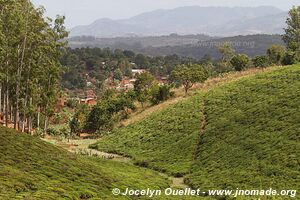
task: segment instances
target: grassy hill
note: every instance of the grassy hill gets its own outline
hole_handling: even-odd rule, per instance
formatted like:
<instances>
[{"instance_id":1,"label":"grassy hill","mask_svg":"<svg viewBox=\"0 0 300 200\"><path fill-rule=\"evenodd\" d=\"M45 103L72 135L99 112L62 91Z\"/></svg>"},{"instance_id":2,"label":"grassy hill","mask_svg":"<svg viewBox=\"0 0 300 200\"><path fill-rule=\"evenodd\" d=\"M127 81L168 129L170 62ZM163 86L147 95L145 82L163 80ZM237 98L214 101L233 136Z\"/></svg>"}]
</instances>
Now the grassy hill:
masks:
<instances>
[{"instance_id":1,"label":"grassy hill","mask_svg":"<svg viewBox=\"0 0 300 200\"><path fill-rule=\"evenodd\" d=\"M121 196L116 197L112 195L112 189L117 187L123 190L128 187L137 189L148 188L152 188L156 189L169 187L169 181L155 172L146 169L123 163L118 163L111 161L74 155L66 151L28 135L20 134L13 130L0 127L0 200L21 199L52 199L54 200L61 199L129 199Z\"/></svg>"},{"instance_id":2,"label":"grassy hill","mask_svg":"<svg viewBox=\"0 0 300 200\"><path fill-rule=\"evenodd\" d=\"M300 127L299 117L300 113L299 103L300 91L300 65L295 65L247 78L221 86L207 92L201 92L197 95L177 104L171 106L157 113L152 114L141 121L117 130L105 137L93 147L106 151L120 153L131 156L140 164L176 175L188 174L186 181L194 187L207 188L226 188L230 187L263 188L272 186L280 188L299 188L300 170L300 143L299 139ZM205 120L204 126L200 126Z\"/></svg>"}]
</instances>

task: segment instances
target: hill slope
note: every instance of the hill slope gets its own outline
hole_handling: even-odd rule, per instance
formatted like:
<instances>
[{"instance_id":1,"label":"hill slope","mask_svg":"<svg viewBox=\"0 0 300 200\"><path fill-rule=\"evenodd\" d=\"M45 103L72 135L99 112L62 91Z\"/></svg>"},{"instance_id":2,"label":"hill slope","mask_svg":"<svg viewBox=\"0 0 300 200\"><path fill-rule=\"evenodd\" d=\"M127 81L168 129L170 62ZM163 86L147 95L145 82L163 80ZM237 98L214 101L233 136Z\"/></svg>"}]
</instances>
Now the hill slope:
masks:
<instances>
[{"instance_id":1,"label":"hill slope","mask_svg":"<svg viewBox=\"0 0 300 200\"><path fill-rule=\"evenodd\" d=\"M281 10L271 6L249 7L211 7L189 6L187 7L181 7L169 10L157 10L141 14L128 19L117 20L105 19L100 19L89 25L76 27L71 30L71 36L80 36L85 35L101 37L119 37L131 35L147 36L152 35L167 35L172 33L183 34L195 34L202 33L217 36L225 36L239 34L268 33L270 29L272 34L279 34L283 32L283 30L277 30L278 26L284 27L285 17L287 13ZM222 30L223 24L232 24L234 31ZM251 28L242 26L244 23L252 19L258 19L252 21ZM259 24L265 24L268 26L259 26ZM285 13L282 15L277 15L281 13ZM267 16L273 16L271 18Z\"/></svg>"},{"instance_id":2,"label":"hill slope","mask_svg":"<svg viewBox=\"0 0 300 200\"><path fill-rule=\"evenodd\" d=\"M260 186L264 188L270 187L283 189L290 188L300 188L300 106L299 102L300 96L300 65L289 67L263 75L259 75L254 78L245 79L236 83L230 84L209 92L205 97L205 104L206 126L204 134L201 137L200 145L198 151L198 158L196 163L192 169L192 173L189 177L190 182L194 187L209 188L257 188Z\"/></svg>"},{"instance_id":3,"label":"hill slope","mask_svg":"<svg viewBox=\"0 0 300 200\"><path fill-rule=\"evenodd\" d=\"M202 116L202 112L193 112L201 110L201 95L196 95L196 96L169 107L157 113L152 114L140 122L135 123L126 127L118 130L111 135L109 135L99 142L97 146L91 146L102 151L115 152L133 157L136 160L138 164L156 169L174 175L187 174L192 163L193 153L196 146L196 142L199 132L200 123Z\"/></svg>"},{"instance_id":4,"label":"hill slope","mask_svg":"<svg viewBox=\"0 0 300 200\"><path fill-rule=\"evenodd\" d=\"M129 199L121 196L116 197L111 194L112 188L116 188L124 189L128 187L140 189L145 188L167 188L169 183L167 179L152 171L123 163L117 163L97 158L90 158L74 155L52 145L30 136L19 134L12 130L0 127L0 200L21 199L28 199L32 200L45 199L110 199Z\"/></svg>"},{"instance_id":5,"label":"hill slope","mask_svg":"<svg viewBox=\"0 0 300 200\"><path fill-rule=\"evenodd\" d=\"M300 112L299 102L300 92L300 66L294 65L240 80L234 83L219 87L206 93L202 93L159 112L153 114L141 121L115 131L110 135L103 138L98 144L92 147L102 150L130 155L139 163L168 173L180 175L189 174L187 181L192 186L202 188L224 188L228 187L263 188L273 186L279 188L299 188L300 168L300 142L299 138L300 126L299 116ZM204 120L206 126L201 126Z\"/></svg>"}]
</instances>

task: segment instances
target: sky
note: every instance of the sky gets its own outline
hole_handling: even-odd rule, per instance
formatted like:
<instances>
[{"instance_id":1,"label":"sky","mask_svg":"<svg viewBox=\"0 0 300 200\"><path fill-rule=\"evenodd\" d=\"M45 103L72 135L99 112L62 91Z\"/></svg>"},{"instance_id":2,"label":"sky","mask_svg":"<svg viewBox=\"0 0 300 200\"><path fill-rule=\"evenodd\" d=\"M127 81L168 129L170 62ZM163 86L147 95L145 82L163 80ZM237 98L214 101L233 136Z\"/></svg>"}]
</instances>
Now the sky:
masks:
<instances>
[{"instance_id":1,"label":"sky","mask_svg":"<svg viewBox=\"0 0 300 200\"><path fill-rule=\"evenodd\" d=\"M100 18L122 19L131 17L141 13L161 9L170 9L185 6L226 6L230 7L241 6L252 6L250 7L265 5L271 5L286 11L294 5L300 5L300 0L31 0L37 6L43 5L47 11L46 15L53 18L58 14L67 16L66 25L69 28L79 25L87 25Z\"/></svg>"}]
</instances>

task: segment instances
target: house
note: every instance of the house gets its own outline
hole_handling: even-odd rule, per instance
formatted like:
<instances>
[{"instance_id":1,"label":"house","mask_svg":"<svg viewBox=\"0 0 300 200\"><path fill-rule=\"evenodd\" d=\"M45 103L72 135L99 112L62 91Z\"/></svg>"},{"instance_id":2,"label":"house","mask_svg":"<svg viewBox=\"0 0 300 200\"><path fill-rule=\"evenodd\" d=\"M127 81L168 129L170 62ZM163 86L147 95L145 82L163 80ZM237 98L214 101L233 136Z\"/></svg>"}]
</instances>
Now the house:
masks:
<instances>
[{"instance_id":1,"label":"house","mask_svg":"<svg viewBox=\"0 0 300 200\"><path fill-rule=\"evenodd\" d=\"M121 85L119 85L116 89L119 91L126 91L134 89L134 85L130 83L129 84Z\"/></svg>"},{"instance_id":2,"label":"house","mask_svg":"<svg viewBox=\"0 0 300 200\"><path fill-rule=\"evenodd\" d=\"M125 78L125 80L124 78L116 88L118 91L127 91L133 89L134 89L134 81L135 83L136 79L131 79Z\"/></svg>"},{"instance_id":3,"label":"house","mask_svg":"<svg viewBox=\"0 0 300 200\"><path fill-rule=\"evenodd\" d=\"M132 74L135 78L138 74L139 75L146 72L146 70L144 69L132 69Z\"/></svg>"},{"instance_id":4,"label":"house","mask_svg":"<svg viewBox=\"0 0 300 200\"><path fill-rule=\"evenodd\" d=\"M93 106L97 104L97 95L96 95L94 90L82 90L82 91L78 93L78 100L80 104L85 104L89 106Z\"/></svg>"},{"instance_id":5,"label":"house","mask_svg":"<svg viewBox=\"0 0 300 200\"><path fill-rule=\"evenodd\" d=\"M92 98L96 99L97 97L97 95L96 95L94 90L89 90L85 91L85 97L88 98Z\"/></svg>"},{"instance_id":6,"label":"house","mask_svg":"<svg viewBox=\"0 0 300 200\"><path fill-rule=\"evenodd\" d=\"M89 106L95 106L97 103L96 99L92 98L86 98L84 99L80 99L80 104L85 104Z\"/></svg>"},{"instance_id":7,"label":"house","mask_svg":"<svg viewBox=\"0 0 300 200\"><path fill-rule=\"evenodd\" d=\"M92 82L88 81L87 80L86 86L88 87L90 87L94 84Z\"/></svg>"},{"instance_id":8,"label":"house","mask_svg":"<svg viewBox=\"0 0 300 200\"><path fill-rule=\"evenodd\" d=\"M169 83L169 78L168 77L158 76L160 77L156 77L157 81L158 81L159 85L164 85Z\"/></svg>"},{"instance_id":9,"label":"house","mask_svg":"<svg viewBox=\"0 0 300 200\"><path fill-rule=\"evenodd\" d=\"M136 79L131 79L128 81L132 84L134 84L136 81Z\"/></svg>"}]
</instances>

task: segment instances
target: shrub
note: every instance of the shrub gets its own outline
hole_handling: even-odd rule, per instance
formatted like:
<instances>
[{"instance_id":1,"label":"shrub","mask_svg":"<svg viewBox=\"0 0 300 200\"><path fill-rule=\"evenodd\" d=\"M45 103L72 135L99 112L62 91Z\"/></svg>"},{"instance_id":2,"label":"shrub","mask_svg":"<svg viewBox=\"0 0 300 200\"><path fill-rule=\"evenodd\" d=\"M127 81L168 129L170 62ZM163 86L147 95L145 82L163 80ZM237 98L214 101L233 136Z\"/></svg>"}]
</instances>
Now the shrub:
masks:
<instances>
[{"instance_id":1,"label":"shrub","mask_svg":"<svg viewBox=\"0 0 300 200\"><path fill-rule=\"evenodd\" d=\"M267 54L271 63L276 65L280 65L281 64L284 57L286 51L284 46L280 45L273 45L267 50Z\"/></svg>"},{"instance_id":2,"label":"shrub","mask_svg":"<svg viewBox=\"0 0 300 200\"><path fill-rule=\"evenodd\" d=\"M291 65L296 63L300 61L300 54L298 54L292 51L288 51L284 56L283 61L282 59L282 64L285 65Z\"/></svg>"},{"instance_id":3,"label":"shrub","mask_svg":"<svg viewBox=\"0 0 300 200\"><path fill-rule=\"evenodd\" d=\"M171 85L157 85L155 88L154 86L151 92L152 95L151 99L151 103L155 105L160 103L161 102L165 101L174 96L174 92L173 92L170 90L174 87Z\"/></svg>"},{"instance_id":4,"label":"shrub","mask_svg":"<svg viewBox=\"0 0 300 200\"><path fill-rule=\"evenodd\" d=\"M239 54L235 56L231 59L231 61L230 62L235 69L237 71L241 71L245 69L248 65L250 60L248 56L244 54Z\"/></svg>"},{"instance_id":5,"label":"shrub","mask_svg":"<svg viewBox=\"0 0 300 200\"><path fill-rule=\"evenodd\" d=\"M79 102L75 99L68 99L66 103L67 107L72 108L73 109L77 107L78 103Z\"/></svg>"},{"instance_id":6,"label":"shrub","mask_svg":"<svg viewBox=\"0 0 300 200\"><path fill-rule=\"evenodd\" d=\"M264 55L259 55L261 56L257 56L253 59L253 63L255 67L264 68L268 66L269 64L269 59L268 57Z\"/></svg>"}]
</instances>

